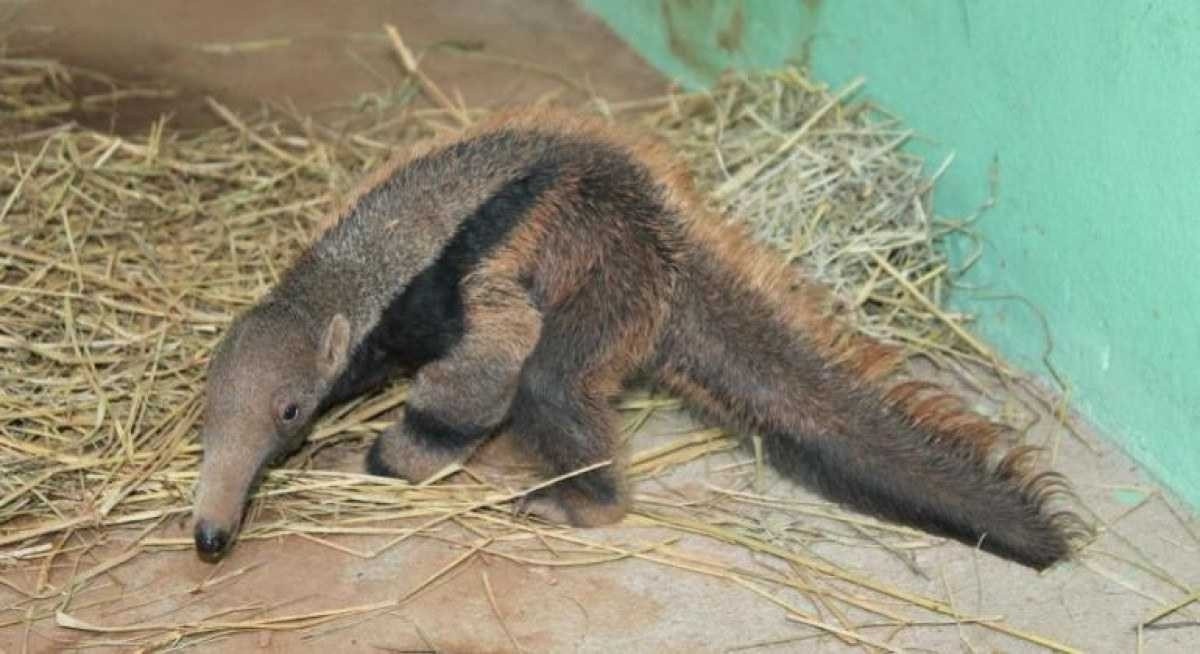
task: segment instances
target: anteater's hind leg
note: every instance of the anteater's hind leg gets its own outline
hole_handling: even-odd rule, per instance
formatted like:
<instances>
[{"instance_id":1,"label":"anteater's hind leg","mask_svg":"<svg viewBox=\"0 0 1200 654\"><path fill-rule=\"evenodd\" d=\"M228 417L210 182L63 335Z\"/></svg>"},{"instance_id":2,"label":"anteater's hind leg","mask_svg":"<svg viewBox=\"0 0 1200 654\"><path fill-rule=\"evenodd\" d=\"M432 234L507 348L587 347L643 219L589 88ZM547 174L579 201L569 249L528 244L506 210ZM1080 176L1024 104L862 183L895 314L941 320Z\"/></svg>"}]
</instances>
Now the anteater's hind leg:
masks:
<instances>
[{"instance_id":1,"label":"anteater's hind leg","mask_svg":"<svg viewBox=\"0 0 1200 654\"><path fill-rule=\"evenodd\" d=\"M608 465L570 477L526 498L519 509L550 521L584 527L598 526L619 521L628 510L628 493L617 440L616 416L606 397L585 391L577 379L566 379L527 367L512 407L511 430L521 444L539 460L546 475L557 477L605 461L612 461Z\"/></svg>"},{"instance_id":2,"label":"anteater's hind leg","mask_svg":"<svg viewBox=\"0 0 1200 654\"><path fill-rule=\"evenodd\" d=\"M624 469L624 454L619 442L617 414L610 402L620 390L622 381L645 360L661 319L655 294L661 288L646 282L644 294L612 294L609 284L595 283L578 290L572 298L545 317L540 342L525 363L510 415L510 433L540 463L546 476L557 477L609 460L610 464L563 480L526 502L526 509L552 521L581 526L595 526L619 521L628 510L628 492Z\"/></svg>"}]
</instances>

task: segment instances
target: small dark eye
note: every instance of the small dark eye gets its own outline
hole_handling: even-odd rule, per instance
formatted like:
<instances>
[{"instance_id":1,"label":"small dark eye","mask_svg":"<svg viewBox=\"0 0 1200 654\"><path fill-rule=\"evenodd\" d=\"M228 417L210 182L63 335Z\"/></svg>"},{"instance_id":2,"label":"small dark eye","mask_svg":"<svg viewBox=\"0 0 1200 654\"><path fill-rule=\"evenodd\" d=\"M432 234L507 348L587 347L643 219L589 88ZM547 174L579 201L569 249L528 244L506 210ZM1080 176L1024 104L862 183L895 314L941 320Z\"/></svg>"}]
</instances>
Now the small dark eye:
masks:
<instances>
[{"instance_id":1,"label":"small dark eye","mask_svg":"<svg viewBox=\"0 0 1200 654\"><path fill-rule=\"evenodd\" d=\"M294 403L289 403L282 409L281 416L282 420L287 421L294 420L298 415L299 411L298 406Z\"/></svg>"}]
</instances>

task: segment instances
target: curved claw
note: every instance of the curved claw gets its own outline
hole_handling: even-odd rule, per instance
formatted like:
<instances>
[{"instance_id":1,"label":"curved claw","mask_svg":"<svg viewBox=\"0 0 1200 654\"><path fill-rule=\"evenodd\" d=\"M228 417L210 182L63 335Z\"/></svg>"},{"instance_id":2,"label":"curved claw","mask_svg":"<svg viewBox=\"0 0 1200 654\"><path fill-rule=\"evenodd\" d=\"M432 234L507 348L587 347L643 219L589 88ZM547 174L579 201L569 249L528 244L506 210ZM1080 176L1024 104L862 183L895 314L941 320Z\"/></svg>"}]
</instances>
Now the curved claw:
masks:
<instances>
[{"instance_id":1,"label":"curved claw","mask_svg":"<svg viewBox=\"0 0 1200 654\"><path fill-rule=\"evenodd\" d=\"M517 499L513 504L513 512L514 517L526 518L532 516L550 524L561 525L568 525L572 524L571 516L567 510L553 494L543 491L527 494Z\"/></svg>"}]
</instances>

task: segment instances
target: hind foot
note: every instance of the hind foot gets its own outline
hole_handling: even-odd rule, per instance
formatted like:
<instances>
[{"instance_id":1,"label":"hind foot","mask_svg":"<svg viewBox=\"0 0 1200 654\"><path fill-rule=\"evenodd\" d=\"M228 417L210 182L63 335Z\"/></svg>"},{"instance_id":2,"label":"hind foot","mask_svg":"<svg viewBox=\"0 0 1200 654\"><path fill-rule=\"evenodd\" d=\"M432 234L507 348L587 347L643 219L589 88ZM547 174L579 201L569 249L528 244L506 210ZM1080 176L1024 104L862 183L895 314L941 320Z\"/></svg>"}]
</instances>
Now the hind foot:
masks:
<instances>
[{"instance_id":1,"label":"hind foot","mask_svg":"<svg viewBox=\"0 0 1200 654\"><path fill-rule=\"evenodd\" d=\"M609 501L601 501L587 496L577 489L549 487L523 496L514 504L514 513L521 516L534 516L552 524L586 528L598 527L619 522L628 514L628 502L622 497Z\"/></svg>"}]
</instances>

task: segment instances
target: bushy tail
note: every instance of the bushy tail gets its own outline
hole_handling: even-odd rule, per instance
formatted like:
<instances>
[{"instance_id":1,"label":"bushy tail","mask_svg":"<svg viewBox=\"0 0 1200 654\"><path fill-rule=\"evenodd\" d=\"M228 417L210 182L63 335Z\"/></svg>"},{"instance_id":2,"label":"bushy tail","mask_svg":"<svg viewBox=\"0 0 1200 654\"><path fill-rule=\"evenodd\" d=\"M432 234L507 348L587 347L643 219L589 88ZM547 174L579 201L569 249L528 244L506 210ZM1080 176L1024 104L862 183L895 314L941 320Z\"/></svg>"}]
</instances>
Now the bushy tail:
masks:
<instances>
[{"instance_id":1,"label":"bushy tail","mask_svg":"<svg viewBox=\"0 0 1200 654\"><path fill-rule=\"evenodd\" d=\"M896 363L894 351L846 332L818 314L820 301L811 293L777 290L782 282L736 269L727 256L694 256L682 267L670 316L654 365L661 380L731 429L762 434L769 461L782 472L847 507L963 542L1039 570L1069 556L1071 527L1078 522L1068 513L1049 513L1047 500L1064 486L1056 473L1034 471L1030 465L1032 448L1019 448L999 457L996 440L1006 429L970 412L956 399L929 383L910 381L888 387L883 383Z\"/></svg>"}]
</instances>

